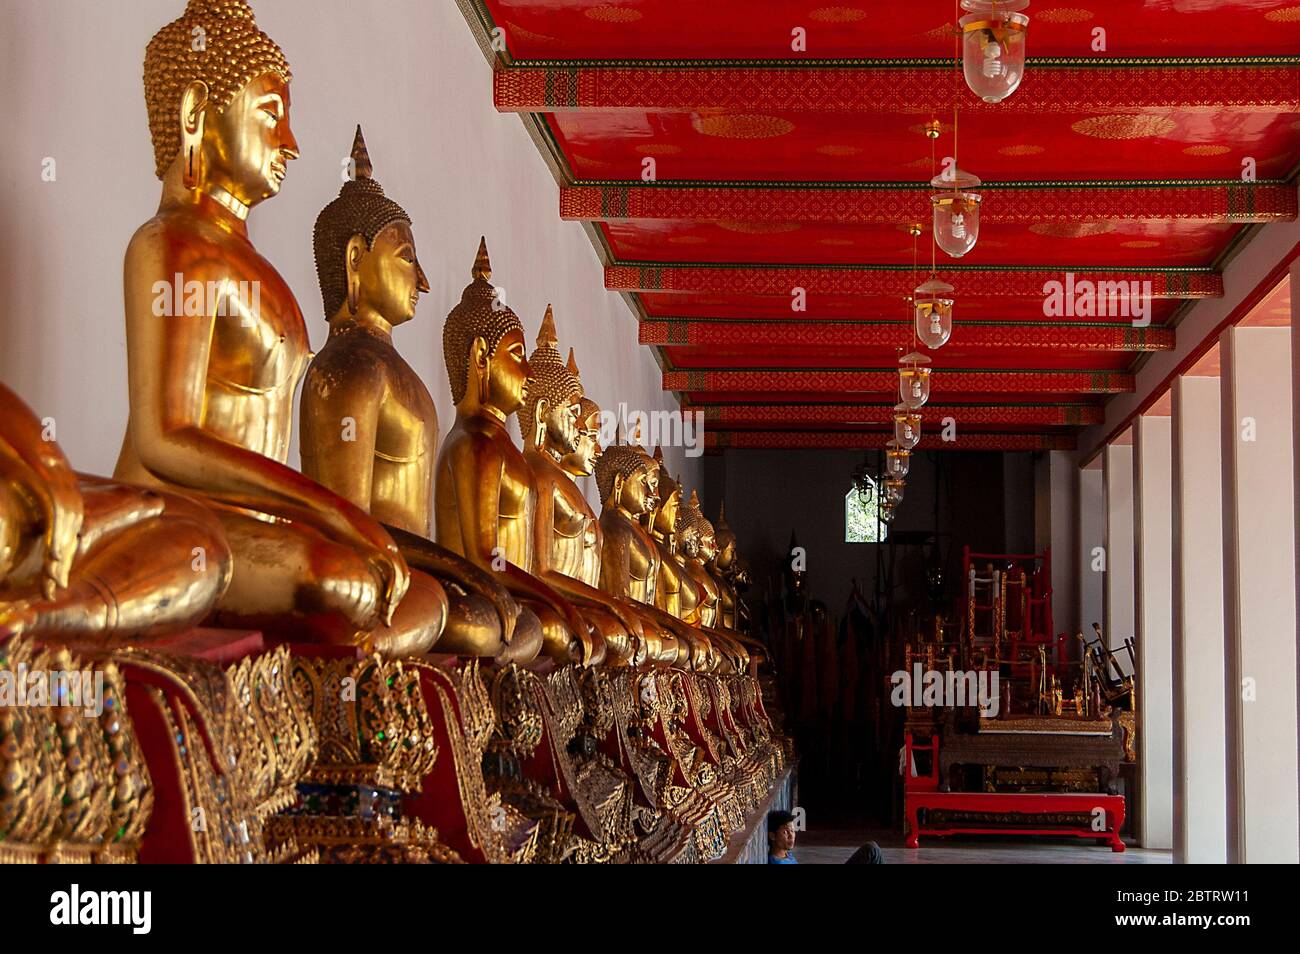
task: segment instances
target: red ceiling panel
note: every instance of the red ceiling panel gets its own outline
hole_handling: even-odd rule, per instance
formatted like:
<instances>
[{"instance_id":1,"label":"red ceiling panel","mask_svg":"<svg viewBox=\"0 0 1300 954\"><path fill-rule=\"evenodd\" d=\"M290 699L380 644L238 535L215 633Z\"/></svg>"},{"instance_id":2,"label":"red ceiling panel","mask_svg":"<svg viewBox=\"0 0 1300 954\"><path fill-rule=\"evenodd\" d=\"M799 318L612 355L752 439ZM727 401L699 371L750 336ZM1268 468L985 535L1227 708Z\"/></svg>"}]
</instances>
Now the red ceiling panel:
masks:
<instances>
[{"instance_id":1,"label":"red ceiling panel","mask_svg":"<svg viewBox=\"0 0 1300 954\"><path fill-rule=\"evenodd\" d=\"M510 53L517 58L660 59L910 57L951 56L954 4L943 0L916 0L910 3L741 0L485 0L493 22L504 30ZM1067 5L1033 2L1025 12L1031 17L1026 52L1038 57L1217 55L1288 54L1300 48L1300 19L1293 6L1273 0L1089 0ZM792 50L792 32L797 26L806 30L806 54ZM1105 29L1105 53L1094 51L1094 29Z\"/></svg>"},{"instance_id":2,"label":"red ceiling panel","mask_svg":"<svg viewBox=\"0 0 1300 954\"><path fill-rule=\"evenodd\" d=\"M885 112L862 115L826 113L654 113L623 111L550 114L549 123L576 180L641 180L645 159L654 158L657 180L750 181L926 181L932 176L931 142L923 136L925 117ZM1244 157L1255 158L1255 176L1265 179L1287 176L1300 156L1300 116L1295 113L1197 112L1162 111L1146 115L1118 115L1100 108L1092 113L973 117L960 123L957 153L961 166L990 181L1185 179L1241 179ZM951 113L947 112L944 133L935 145L938 159L952 155Z\"/></svg>"},{"instance_id":3,"label":"red ceiling panel","mask_svg":"<svg viewBox=\"0 0 1300 954\"><path fill-rule=\"evenodd\" d=\"M904 319L914 257L908 221L928 222L927 182L936 162L960 149L961 166L984 178L984 220L976 249L956 263L939 253L937 270L956 287L956 326L950 344L932 354L932 407L955 416L974 450L1068 447L1075 429L1097 422L1107 399L1134 388L1133 374L1146 352L1174 347L1177 315L1192 299L1223 293L1218 266L1257 222L1295 219L1300 145L1300 0L1126 0L1030 5L1029 62L1021 89L1003 104L983 105L957 84L961 137L954 136L949 90L952 0L892 4L822 0L459 0L480 38L501 27L509 52L494 54L494 100L502 111L536 112L531 124L564 189L558 213L590 223L610 291L622 293L644 323L639 339L660 352L665 387L705 410L709 448L881 446L888 435L880 417L896 399L896 350L911 346ZM1154 279L1150 329L1135 328L1129 316L1059 316L1045 312L1041 284L1068 271ZM1258 321L1289 321L1289 298L1278 293ZM808 289L803 310L793 311L788 289L796 278ZM928 229L916 246L922 276L931 260ZM943 121L933 148L923 126L932 116ZM795 27L806 30L806 53L789 47Z\"/></svg>"},{"instance_id":4,"label":"red ceiling panel","mask_svg":"<svg viewBox=\"0 0 1300 954\"><path fill-rule=\"evenodd\" d=\"M901 226L863 226L820 223L775 223L744 221L633 220L600 223L611 251L620 261L833 264L908 264L918 256L927 268L930 256L928 232L915 245ZM1031 225L982 225L978 245L961 260L963 264L1023 264L1073 266L1148 265L1159 267L1198 266L1217 257L1243 226L1166 220L1158 222L1046 223ZM930 211L924 197L914 213L922 216ZM995 193L986 196L986 204L998 201Z\"/></svg>"}]
</instances>

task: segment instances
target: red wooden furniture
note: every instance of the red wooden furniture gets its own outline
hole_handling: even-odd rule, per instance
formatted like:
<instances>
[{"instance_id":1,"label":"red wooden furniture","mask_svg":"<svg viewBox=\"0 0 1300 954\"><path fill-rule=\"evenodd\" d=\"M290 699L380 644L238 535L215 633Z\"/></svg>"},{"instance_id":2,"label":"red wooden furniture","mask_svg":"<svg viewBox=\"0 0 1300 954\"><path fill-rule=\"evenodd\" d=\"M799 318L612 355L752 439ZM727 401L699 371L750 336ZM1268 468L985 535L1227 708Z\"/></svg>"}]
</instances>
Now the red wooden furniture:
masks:
<instances>
[{"instance_id":1,"label":"red wooden furniture","mask_svg":"<svg viewBox=\"0 0 1300 954\"><path fill-rule=\"evenodd\" d=\"M909 732L905 735L904 794L907 833L906 848L918 848L920 835L984 834L1063 835L1093 839L1109 845L1113 852L1124 852L1125 846L1119 834L1125 818L1124 796L1095 793L1062 792L1054 793L1014 793L946 792L939 790L938 737L932 735L929 745L916 745ZM921 811L944 810L954 812L996 814L1009 820L985 823L980 820L921 822ZM1097 811L1103 812L1106 827L1099 831L1092 827L1052 823L1041 816L1067 814L1096 816ZM928 753L930 766L928 775L911 775L914 751Z\"/></svg>"}]
</instances>

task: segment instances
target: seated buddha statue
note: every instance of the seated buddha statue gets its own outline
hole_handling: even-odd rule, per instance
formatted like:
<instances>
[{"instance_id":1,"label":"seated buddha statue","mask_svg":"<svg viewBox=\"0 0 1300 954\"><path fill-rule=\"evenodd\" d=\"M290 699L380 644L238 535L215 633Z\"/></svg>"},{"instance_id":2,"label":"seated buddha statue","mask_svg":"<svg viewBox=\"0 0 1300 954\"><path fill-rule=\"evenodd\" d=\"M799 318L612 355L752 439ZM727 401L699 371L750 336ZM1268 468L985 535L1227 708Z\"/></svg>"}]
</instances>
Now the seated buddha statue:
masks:
<instances>
[{"instance_id":1,"label":"seated buddha statue","mask_svg":"<svg viewBox=\"0 0 1300 954\"><path fill-rule=\"evenodd\" d=\"M647 640L647 662L658 665L689 665L690 626L656 606L655 590L659 569L659 552L653 539L641 523L641 517L657 504L658 465L636 445L616 444L603 450L595 464L595 474L602 507L599 523L602 539L600 571L601 589L615 597L634 601L643 617L656 625L642 628Z\"/></svg>"},{"instance_id":2,"label":"seated buddha statue","mask_svg":"<svg viewBox=\"0 0 1300 954\"><path fill-rule=\"evenodd\" d=\"M718 586L719 600L719 624L722 629L737 630L737 596L734 584L729 576L735 565L737 541L734 533L726 522L725 515L725 502L719 505L718 519L714 525L715 537L714 555L706 560L706 567Z\"/></svg>"},{"instance_id":3,"label":"seated buddha statue","mask_svg":"<svg viewBox=\"0 0 1300 954\"><path fill-rule=\"evenodd\" d=\"M590 658L592 644L587 625L573 606L553 586L533 574L537 493L532 469L506 429L508 418L522 407L528 370L522 324L490 283L491 267L485 241L481 241L469 284L445 321L443 337L444 356L457 416L438 457L434 504L437 542L496 575L501 584L538 616L542 630L542 651L548 658L568 663Z\"/></svg>"},{"instance_id":4,"label":"seated buddha statue","mask_svg":"<svg viewBox=\"0 0 1300 954\"><path fill-rule=\"evenodd\" d=\"M584 392L572 352L566 364L559 354L553 312L548 306L529 365L525 403L518 413L525 442L525 456L533 469L537 490L534 559L535 573L576 604L604 643L604 663L615 666L632 664L643 652L643 623L630 599L613 597L599 589L600 526L594 513L574 478L591 474L598 445L593 425L600 409L590 402L582 421ZM589 657L586 661L591 665L602 660Z\"/></svg>"},{"instance_id":5,"label":"seated buddha statue","mask_svg":"<svg viewBox=\"0 0 1300 954\"><path fill-rule=\"evenodd\" d=\"M209 613L230 580L230 553L216 515L187 499L170 493L139 488L76 474L56 443L45 438L42 421L11 391L0 384L0 641L23 635L67 645L109 649L128 640L139 642L192 627Z\"/></svg>"},{"instance_id":6,"label":"seated buddha statue","mask_svg":"<svg viewBox=\"0 0 1300 954\"><path fill-rule=\"evenodd\" d=\"M294 390L311 356L306 326L290 288L250 241L247 220L253 208L278 194L290 163L300 153L289 122L291 73L281 49L258 28L246 0L190 0L182 16L159 31L148 45L144 69L145 91L161 196L158 212L134 233L124 259L130 416L115 474L118 479L188 494L216 511L233 554L233 578L217 606L218 616L257 628L394 652L416 651L433 644L445 619L445 594L431 588L409 590L410 572L392 537L366 511L287 466Z\"/></svg>"},{"instance_id":7,"label":"seated buddha statue","mask_svg":"<svg viewBox=\"0 0 1300 954\"><path fill-rule=\"evenodd\" d=\"M699 593L697 585L687 574L676 549L678 523L682 495L680 485L662 470L662 448L656 447L654 461L659 465L658 492L655 505L643 515L642 521L654 544L659 556L654 596L656 606L668 614L686 623L685 636L689 650L689 668L702 670L712 668L711 645L707 637L700 629Z\"/></svg>"},{"instance_id":8,"label":"seated buddha statue","mask_svg":"<svg viewBox=\"0 0 1300 954\"><path fill-rule=\"evenodd\" d=\"M490 573L432 541L434 467L439 424L431 394L393 344L393 329L415 318L419 296L429 288L418 259L410 218L374 178L371 161L359 126L352 146L353 175L318 216L314 231L314 252L324 307L330 326L328 341L312 361L305 380L300 412L302 472L380 520L396 542L412 571L413 586L444 590L450 605L446 625L435 647L440 652L508 660L521 649L535 657L542 632L533 614L525 618L531 625L518 645L512 643L519 607Z\"/></svg>"}]
</instances>

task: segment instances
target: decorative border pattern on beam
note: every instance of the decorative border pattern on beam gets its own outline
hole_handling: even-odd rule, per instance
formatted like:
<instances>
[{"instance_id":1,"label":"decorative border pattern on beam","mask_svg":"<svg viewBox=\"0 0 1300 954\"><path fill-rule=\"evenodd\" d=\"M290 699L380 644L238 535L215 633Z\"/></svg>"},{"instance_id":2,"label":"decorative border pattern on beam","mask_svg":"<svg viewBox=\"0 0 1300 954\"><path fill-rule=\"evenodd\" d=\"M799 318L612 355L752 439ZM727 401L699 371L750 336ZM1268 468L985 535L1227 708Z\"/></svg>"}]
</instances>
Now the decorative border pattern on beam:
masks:
<instances>
[{"instance_id":1,"label":"decorative border pattern on beam","mask_svg":"<svg viewBox=\"0 0 1300 954\"><path fill-rule=\"evenodd\" d=\"M745 321L674 319L646 319L639 323L639 342L644 345L679 346L737 345L779 347L865 347L892 348L908 341L912 324L903 321L839 322L805 321ZM957 328L963 348L1008 348L1108 352L1140 352L1173 350L1176 334L1171 327L1136 327L1129 323L1085 323L1047 322L991 323L959 322Z\"/></svg>"},{"instance_id":2,"label":"decorative border pattern on beam","mask_svg":"<svg viewBox=\"0 0 1300 954\"><path fill-rule=\"evenodd\" d=\"M683 401L683 412L702 411L706 425L766 424L771 425L888 424L892 422L893 404L818 404L814 403L754 404L702 404ZM1104 410L1101 406L1080 404L949 405L935 404L922 408L922 427L940 422L948 416L964 424L993 424L1007 426L1087 426L1104 421Z\"/></svg>"},{"instance_id":3,"label":"decorative border pattern on beam","mask_svg":"<svg viewBox=\"0 0 1300 954\"><path fill-rule=\"evenodd\" d=\"M898 385L897 368L849 369L758 368L754 369L697 369L665 371L661 377L664 391L753 392L773 391L830 394L846 393L895 392ZM932 375L932 394L947 391L959 393L1081 393L1108 394L1132 392L1135 386L1133 374L1110 371L1036 370L990 370L946 369L939 366Z\"/></svg>"},{"instance_id":4,"label":"decorative border pattern on beam","mask_svg":"<svg viewBox=\"0 0 1300 954\"><path fill-rule=\"evenodd\" d=\"M891 67L803 61L793 66L761 65L749 62L650 62L629 65L566 64L498 67L494 72L493 91L495 107L501 112L547 112L636 110L647 112L694 112L702 109L843 112L879 112L885 103L896 113L925 114L952 109L952 66ZM1300 67L1293 65L1243 65L1235 61L1207 59L1196 65L1147 61L1145 65L1031 66L1015 96L993 105L968 95L961 104L967 112L1030 113L1057 112L1133 112L1166 109L1189 111L1283 113L1300 112Z\"/></svg>"},{"instance_id":5,"label":"decorative border pattern on beam","mask_svg":"<svg viewBox=\"0 0 1300 954\"><path fill-rule=\"evenodd\" d=\"M882 449L892 438L891 432L715 431L705 430L705 452L719 452L729 449ZM1069 435L958 433L952 441L943 441L940 435L923 434L916 450L1017 451L1070 450L1076 449L1076 437Z\"/></svg>"},{"instance_id":6,"label":"decorative border pattern on beam","mask_svg":"<svg viewBox=\"0 0 1300 954\"><path fill-rule=\"evenodd\" d=\"M904 184L888 183L848 186L820 183L799 187L770 187L650 185L629 184L564 186L560 190L560 211L562 219L584 221L644 220L689 220L763 222L833 222L837 224L895 226L902 221L930 221L929 183ZM990 202L980 216L985 224L1167 221L1214 223L1290 221L1297 217L1297 193L1294 185L1232 182L1209 185L1129 186L1120 183L1081 187L1038 188L982 186L982 191L997 191L999 202Z\"/></svg>"},{"instance_id":7,"label":"decorative border pattern on beam","mask_svg":"<svg viewBox=\"0 0 1300 954\"><path fill-rule=\"evenodd\" d=\"M605 287L612 291L722 294L790 297L794 289L803 288L809 294L904 297L912 292L914 269L908 265L817 266L654 263L620 263L605 267ZM1075 282L1151 282L1151 298L1222 298L1222 275L1209 268L1112 268L1101 269L1031 266L946 266L939 268L937 275L955 286L959 295L989 295L1001 297L1042 298L1046 281L1062 281L1071 273Z\"/></svg>"}]
</instances>

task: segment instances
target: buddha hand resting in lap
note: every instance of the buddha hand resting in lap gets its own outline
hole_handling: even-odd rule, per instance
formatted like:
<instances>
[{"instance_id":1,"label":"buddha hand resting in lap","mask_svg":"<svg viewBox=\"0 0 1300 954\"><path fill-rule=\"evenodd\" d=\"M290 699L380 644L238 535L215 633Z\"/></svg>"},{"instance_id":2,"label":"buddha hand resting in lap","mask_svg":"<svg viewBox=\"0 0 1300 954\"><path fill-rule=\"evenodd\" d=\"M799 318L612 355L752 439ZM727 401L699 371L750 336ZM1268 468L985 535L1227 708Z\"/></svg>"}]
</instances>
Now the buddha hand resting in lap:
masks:
<instances>
[{"instance_id":1,"label":"buddha hand resting in lap","mask_svg":"<svg viewBox=\"0 0 1300 954\"><path fill-rule=\"evenodd\" d=\"M439 454L435 492L436 541L490 572L541 620L544 655L561 662L581 662L589 630L573 606L551 585L533 574L537 492L531 467L506 430L507 419L523 405L528 366L522 325L489 282L491 268L484 240L472 268L472 280L445 321L443 339L444 357L456 410L456 420Z\"/></svg>"},{"instance_id":2,"label":"buddha hand resting in lap","mask_svg":"<svg viewBox=\"0 0 1300 954\"><path fill-rule=\"evenodd\" d=\"M126 253L125 280L130 417L116 472L119 479L192 494L217 512L235 559L231 582L217 608L222 617L296 636L360 644L391 653L428 647L437 637L443 620L441 593L417 589L405 603L410 571L390 535L364 510L287 466L294 391L310 357L307 331L299 307L284 280L253 246L246 225L251 209L277 194L298 146L289 123L291 72L279 47L259 29L245 0L191 0L182 16L152 38L145 58L145 88L157 173L163 184L159 211L134 234ZM184 305L165 291L177 285L186 288ZM308 628L302 614L316 614Z\"/></svg>"},{"instance_id":3,"label":"buddha hand resting in lap","mask_svg":"<svg viewBox=\"0 0 1300 954\"><path fill-rule=\"evenodd\" d=\"M448 549L431 542L434 470L438 435L436 408L426 386L398 352L392 341L393 328L415 318L418 298L429 289L417 257L410 217L374 180L371 161L358 127L352 153L355 175L317 218L314 240L317 269L330 331L328 341L312 362L305 381L301 410L303 471L384 522L413 570L413 587L444 588L450 604L446 627L436 647L437 651L508 660L531 643L534 656L541 633L535 615L527 611L517 644L513 638L520 609L508 591L490 573Z\"/></svg>"},{"instance_id":4,"label":"buddha hand resting in lap","mask_svg":"<svg viewBox=\"0 0 1300 954\"><path fill-rule=\"evenodd\" d=\"M127 640L139 642L192 626L208 614L230 579L231 557L215 514L185 498L75 474L55 442L45 439L41 420L10 391L0 384L0 641L24 634L75 646L110 648Z\"/></svg>"}]
</instances>

